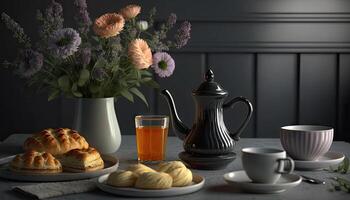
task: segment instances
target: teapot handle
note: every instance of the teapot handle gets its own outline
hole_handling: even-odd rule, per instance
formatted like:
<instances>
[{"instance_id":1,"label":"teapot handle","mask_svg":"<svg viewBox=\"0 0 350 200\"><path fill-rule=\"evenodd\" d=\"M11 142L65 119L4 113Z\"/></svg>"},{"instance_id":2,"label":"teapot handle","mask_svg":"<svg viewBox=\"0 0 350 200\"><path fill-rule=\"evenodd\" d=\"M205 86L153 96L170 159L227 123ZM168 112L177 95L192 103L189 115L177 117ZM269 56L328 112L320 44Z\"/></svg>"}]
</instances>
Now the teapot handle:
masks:
<instances>
[{"instance_id":1,"label":"teapot handle","mask_svg":"<svg viewBox=\"0 0 350 200\"><path fill-rule=\"evenodd\" d=\"M230 133L230 137L236 141L237 141L240 139L240 135L247 125L248 124L253 112L253 107L251 103L247 98L243 97L236 97L229 101L225 103L224 102L223 108L224 110L228 108L233 108L235 103L242 102L248 107L248 112L246 117L244 121L237 131L234 134Z\"/></svg>"}]
</instances>

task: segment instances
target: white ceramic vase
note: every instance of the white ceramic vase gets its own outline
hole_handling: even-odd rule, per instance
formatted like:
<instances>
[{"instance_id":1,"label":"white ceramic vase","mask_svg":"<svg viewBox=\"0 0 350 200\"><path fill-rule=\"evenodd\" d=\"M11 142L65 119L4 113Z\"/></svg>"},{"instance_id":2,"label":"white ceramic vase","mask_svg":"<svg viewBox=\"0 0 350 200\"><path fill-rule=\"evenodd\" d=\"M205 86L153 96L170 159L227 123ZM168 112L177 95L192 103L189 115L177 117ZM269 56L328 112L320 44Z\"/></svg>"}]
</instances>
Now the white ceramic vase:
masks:
<instances>
[{"instance_id":1,"label":"white ceramic vase","mask_svg":"<svg viewBox=\"0 0 350 200\"><path fill-rule=\"evenodd\" d=\"M83 98L77 99L76 104L75 115L73 124L73 128L81 133L86 139L91 146L96 148L103 154L108 154L116 152L119 148L121 143L121 135L119 126L116 115L114 104L114 98L112 97L110 98Z\"/></svg>"}]
</instances>

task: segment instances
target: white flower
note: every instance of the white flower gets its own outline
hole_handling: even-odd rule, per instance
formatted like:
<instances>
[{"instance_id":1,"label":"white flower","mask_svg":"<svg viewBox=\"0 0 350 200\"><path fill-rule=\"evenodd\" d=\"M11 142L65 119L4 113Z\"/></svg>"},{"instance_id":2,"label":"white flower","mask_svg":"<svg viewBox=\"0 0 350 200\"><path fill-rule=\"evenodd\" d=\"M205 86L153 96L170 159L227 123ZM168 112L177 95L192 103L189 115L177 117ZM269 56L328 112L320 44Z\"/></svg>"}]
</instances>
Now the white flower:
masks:
<instances>
[{"instance_id":1,"label":"white flower","mask_svg":"<svg viewBox=\"0 0 350 200\"><path fill-rule=\"evenodd\" d=\"M144 31L148 29L148 22L146 21L139 21L136 23L136 27L139 29L137 30Z\"/></svg>"}]
</instances>

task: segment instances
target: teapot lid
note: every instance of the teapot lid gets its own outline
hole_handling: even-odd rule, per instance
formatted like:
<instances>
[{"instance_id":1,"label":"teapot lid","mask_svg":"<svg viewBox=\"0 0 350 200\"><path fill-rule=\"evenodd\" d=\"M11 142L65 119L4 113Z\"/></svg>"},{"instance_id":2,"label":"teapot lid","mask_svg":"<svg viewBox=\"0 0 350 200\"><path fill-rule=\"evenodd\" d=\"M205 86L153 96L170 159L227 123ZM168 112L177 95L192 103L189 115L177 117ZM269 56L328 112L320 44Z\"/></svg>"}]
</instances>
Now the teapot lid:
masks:
<instances>
[{"instance_id":1,"label":"teapot lid","mask_svg":"<svg viewBox=\"0 0 350 200\"><path fill-rule=\"evenodd\" d=\"M224 96L228 94L228 92L221 87L218 83L214 81L214 74L212 70L210 69L206 72L205 77L205 81L195 90L193 92L194 95L199 95L199 96L203 95L203 96L207 95L212 96Z\"/></svg>"}]
</instances>

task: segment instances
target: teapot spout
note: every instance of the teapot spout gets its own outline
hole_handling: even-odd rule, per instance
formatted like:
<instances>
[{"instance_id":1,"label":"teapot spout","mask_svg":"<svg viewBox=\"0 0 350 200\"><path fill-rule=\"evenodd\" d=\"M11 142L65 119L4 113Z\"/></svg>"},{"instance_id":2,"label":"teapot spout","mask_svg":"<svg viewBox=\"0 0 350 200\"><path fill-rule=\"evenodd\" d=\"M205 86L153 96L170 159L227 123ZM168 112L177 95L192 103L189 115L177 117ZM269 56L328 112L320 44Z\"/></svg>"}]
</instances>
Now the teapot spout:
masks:
<instances>
[{"instance_id":1,"label":"teapot spout","mask_svg":"<svg viewBox=\"0 0 350 200\"><path fill-rule=\"evenodd\" d=\"M190 129L182 122L177 113L176 107L172 96L170 92L169 91L165 89L166 90L162 90L161 94L164 96L167 101L170 111L171 119L173 127L174 130L177 136L182 140L184 140L190 131Z\"/></svg>"}]
</instances>

